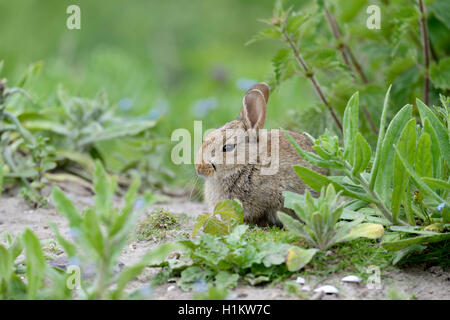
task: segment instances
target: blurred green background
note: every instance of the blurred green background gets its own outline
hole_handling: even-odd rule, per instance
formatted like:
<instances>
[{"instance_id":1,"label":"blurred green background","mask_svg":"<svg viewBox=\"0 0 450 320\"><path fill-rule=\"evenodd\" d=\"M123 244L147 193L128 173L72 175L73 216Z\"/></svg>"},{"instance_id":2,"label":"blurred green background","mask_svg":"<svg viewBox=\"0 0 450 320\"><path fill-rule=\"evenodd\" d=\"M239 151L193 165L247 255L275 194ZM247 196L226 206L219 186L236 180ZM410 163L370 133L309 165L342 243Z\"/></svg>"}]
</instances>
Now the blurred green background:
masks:
<instances>
[{"instance_id":1,"label":"blurred green background","mask_svg":"<svg viewBox=\"0 0 450 320\"><path fill-rule=\"evenodd\" d=\"M238 116L243 93L252 81L263 81L272 73L271 58L281 44L275 41L261 42L246 46L246 42L264 26L258 19L271 17L274 0L229 0L225 1L211 0L126 1L108 0L85 1L37 0L21 0L0 2L1 55L0 59L5 61L3 76L13 84L31 62L42 61L44 65L39 75L26 84L40 106L56 103L56 87L62 83L72 95L92 97L101 89L105 89L112 103L118 103L118 110L126 116L138 116L155 117L165 114L163 119L153 131L160 136L169 139L172 131L177 128L193 129L193 120L203 120L203 129L218 127ZM271 95L268 112L267 127L280 127L288 116L287 109L305 107L314 102L314 95L305 79L297 79L289 81ZM67 30L66 25L66 7L75 3L81 7L81 30ZM176 170L180 179L175 179L177 183L182 185L194 175L193 167L188 166L187 170ZM164 156L167 161L170 149L164 149ZM297 3L297 8L303 4Z\"/></svg>"}]
</instances>

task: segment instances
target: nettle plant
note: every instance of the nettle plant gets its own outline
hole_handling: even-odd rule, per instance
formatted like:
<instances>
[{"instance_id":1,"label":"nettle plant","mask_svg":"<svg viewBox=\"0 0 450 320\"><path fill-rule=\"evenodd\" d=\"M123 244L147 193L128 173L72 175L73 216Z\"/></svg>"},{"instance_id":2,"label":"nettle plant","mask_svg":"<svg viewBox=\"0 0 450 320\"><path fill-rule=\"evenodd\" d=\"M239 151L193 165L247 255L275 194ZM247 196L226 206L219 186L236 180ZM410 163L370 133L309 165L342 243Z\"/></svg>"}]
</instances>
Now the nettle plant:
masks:
<instances>
[{"instance_id":1,"label":"nettle plant","mask_svg":"<svg viewBox=\"0 0 450 320\"><path fill-rule=\"evenodd\" d=\"M385 97L377 144L374 153L358 128L358 93L354 94L349 101L344 114L343 127L344 136L342 146L337 137L327 132L317 139L311 137L316 153L307 152L301 149L290 136L285 133L303 158L314 165L343 173L343 176L325 176L302 166L293 167L302 180L313 189L318 191L323 187L330 184L343 195L355 199L349 207L353 209L365 208L364 214L368 220L376 217L397 233L388 237L383 244L385 248L393 250L404 249L416 244L435 242L450 239L449 174L450 148L449 99L441 96L442 106L430 108L417 98L417 107L421 122L417 124L411 104L404 106L387 126L386 121L390 88ZM376 208L366 208L368 204L373 204Z\"/></svg>"},{"instance_id":2,"label":"nettle plant","mask_svg":"<svg viewBox=\"0 0 450 320\"><path fill-rule=\"evenodd\" d=\"M326 128L342 132L341 117L348 99L356 90L362 93L361 110L361 132L372 143L378 134L376 119L380 118L381 112L378 103L385 93L386 83L393 83L393 97L394 107L392 115L398 111L397 107L414 102L415 97L421 97L425 104L438 103L440 93L446 93L450 88L448 77L450 69L449 46L450 25L447 0L423 1L378 1L372 4L366 1L326 0L302 1L300 10L283 7L283 1L277 1L271 18L260 20L268 26L253 37L248 43L260 40L275 40L282 43L282 47L272 58L274 73L269 81L272 88L278 87L288 80L298 76L308 79L318 98L318 102L307 108L302 104L294 113L289 115L289 126L302 129L316 135L322 134ZM376 5L380 9L381 23L379 30L366 26L370 16L366 11L369 5Z\"/></svg>"}]
</instances>

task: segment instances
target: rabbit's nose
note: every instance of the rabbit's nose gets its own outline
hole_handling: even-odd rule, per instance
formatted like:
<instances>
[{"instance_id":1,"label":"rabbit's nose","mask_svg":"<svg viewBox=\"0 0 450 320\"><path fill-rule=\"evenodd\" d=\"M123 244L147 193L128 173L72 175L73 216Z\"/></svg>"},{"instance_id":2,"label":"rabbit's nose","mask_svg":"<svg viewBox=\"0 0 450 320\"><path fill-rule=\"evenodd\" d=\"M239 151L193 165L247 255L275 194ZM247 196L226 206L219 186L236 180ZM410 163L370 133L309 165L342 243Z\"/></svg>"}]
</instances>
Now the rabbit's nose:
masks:
<instances>
[{"instance_id":1,"label":"rabbit's nose","mask_svg":"<svg viewBox=\"0 0 450 320\"><path fill-rule=\"evenodd\" d=\"M207 176L212 176L217 169L215 165L212 163L207 163L203 162L203 163L196 165L196 170L198 175Z\"/></svg>"}]
</instances>

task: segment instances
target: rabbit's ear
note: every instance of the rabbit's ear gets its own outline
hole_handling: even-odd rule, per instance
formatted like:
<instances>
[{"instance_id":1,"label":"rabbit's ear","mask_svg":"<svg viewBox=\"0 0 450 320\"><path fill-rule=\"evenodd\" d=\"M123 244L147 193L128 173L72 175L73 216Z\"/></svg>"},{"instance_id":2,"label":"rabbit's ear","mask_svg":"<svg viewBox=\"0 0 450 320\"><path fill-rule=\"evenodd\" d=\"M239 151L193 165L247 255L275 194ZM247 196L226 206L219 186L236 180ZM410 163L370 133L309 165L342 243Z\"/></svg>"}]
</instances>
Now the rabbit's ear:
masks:
<instances>
[{"instance_id":1,"label":"rabbit's ear","mask_svg":"<svg viewBox=\"0 0 450 320\"><path fill-rule=\"evenodd\" d=\"M241 111L240 118L244 123L247 129L259 129L263 128L265 122L266 114L266 105L268 100L269 94L269 86L265 83L257 83L248 90L243 99L243 106Z\"/></svg>"}]
</instances>

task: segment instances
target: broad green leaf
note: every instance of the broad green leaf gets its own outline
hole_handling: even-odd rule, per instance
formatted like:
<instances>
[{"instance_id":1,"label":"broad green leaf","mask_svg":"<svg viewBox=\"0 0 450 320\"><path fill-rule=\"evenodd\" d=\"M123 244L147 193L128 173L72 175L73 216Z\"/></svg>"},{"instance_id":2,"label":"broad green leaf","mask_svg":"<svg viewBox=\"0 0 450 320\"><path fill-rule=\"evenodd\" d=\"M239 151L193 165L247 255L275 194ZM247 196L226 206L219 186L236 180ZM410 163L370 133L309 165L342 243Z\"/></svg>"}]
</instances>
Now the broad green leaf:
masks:
<instances>
[{"instance_id":1,"label":"broad green leaf","mask_svg":"<svg viewBox=\"0 0 450 320\"><path fill-rule=\"evenodd\" d=\"M396 154L394 160L394 170L392 200L391 209L393 217L393 222L397 224L401 202L404 196L405 189L409 179L409 175L403 167L404 166ZM413 165L415 156L416 138L416 124L415 119L411 119L404 128L400 136L397 146L398 150L407 158L409 164Z\"/></svg>"},{"instance_id":2,"label":"broad green leaf","mask_svg":"<svg viewBox=\"0 0 450 320\"><path fill-rule=\"evenodd\" d=\"M302 268L309 263L318 250L316 249L304 249L294 246L288 250L288 254L286 260L286 264L288 268L288 270L292 272L300 270Z\"/></svg>"},{"instance_id":3,"label":"broad green leaf","mask_svg":"<svg viewBox=\"0 0 450 320\"><path fill-rule=\"evenodd\" d=\"M23 238L25 250L26 266L27 281L28 295L28 299L33 299L37 298L38 291L42 284L44 277L45 272L46 264L42 248L38 239L30 229L28 229L23 233Z\"/></svg>"},{"instance_id":4,"label":"broad green leaf","mask_svg":"<svg viewBox=\"0 0 450 320\"><path fill-rule=\"evenodd\" d=\"M442 191L450 191L450 183L447 182L442 180L428 177L422 177L422 180L431 188L444 190Z\"/></svg>"},{"instance_id":5,"label":"broad green leaf","mask_svg":"<svg viewBox=\"0 0 450 320\"><path fill-rule=\"evenodd\" d=\"M358 131L359 102L359 94L357 91L349 100L346 107L344 112L343 123L344 147L344 158L348 160L350 164L354 165L353 164L354 160L355 147L356 135Z\"/></svg>"},{"instance_id":6,"label":"broad green leaf","mask_svg":"<svg viewBox=\"0 0 450 320\"><path fill-rule=\"evenodd\" d=\"M393 231L397 232L410 233L424 235L435 235L439 233L420 229L422 227L412 226L390 226L390 230Z\"/></svg>"},{"instance_id":7,"label":"broad green leaf","mask_svg":"<svg viewBox=\"0 0 450 320\"><path fill-rule=\"evenodd\" d=\"M433 156L431 146L431 139L429 134L424 131L420 137L417 147L416 158L416 171L420 177L433 177Z\"/></svg>"},{"instance_id":8,"label":"broad green leaf","mask_svg":"<svg viewBox=\"0 0 450 320\"><path fill-rule=\"evenodd\" d=\"M385 136L387 111L390 93L392 85L390 85L385 96L381 117L378 136L376 149L375 152L375 156L371 174L370 181L370 188L373 189L375 185L375 181L378 174L378 172L382 150L382 146Z\"/></svg>"},{"instance_id":9,"label":"broad green leaf","mask_svg":"<svg viewBox=\"0 0 450 320\"><path fill-rule=\"evenodd\" d=\"M360 193L354 192L350 190L341 184L334 181L327 177L316 172L309 168L297 165L292 166L296 172L303 181L309 186L316 191L320 192L322 187L326 187L331 183L335 188L336 191L342 191L343 195L351 197L369 202L375 202L369 195Z\"/></svg>"},{"instance_id":10,"label":"broad green leaf","mask_svg":"<svg viewBox=\"0 0 450 320\"><path fill-rule=\"evenodd\" d=\"M382 237L384 233L384 228L383 226L379 224L369 223L361 223L352 228L348 234L343 238L340 239L339 242L348 241L362 237L372 239L376 239Z\"/></svg>"},{"instance_id":11,"label":"broad green leaf","mask_svg":"<svg viewBox=\"0 0 450 320\"><path fill-rule=\"evenodd\" d=\"M226 201L222 201L215 206L214 210L214 214L216 214L220 215L222 219L226 220L230 220L233 219L241 223L243 222L244 212L242 206L238 200L224 200Z\"/></svg>"},{"instance_id":12,"label":"broad green leaf","mask_svg":"<svg viewBox=\"0 0 450 320\"><path fill-rule=\"evenodd\" d=\"M429 107L428 107L420 100L416 98L416 103L419 111L423 126L426 118L428 118L436 134L439 144L441 150L441 154L444 159L448 162L450 162L450 138L448 133L446 129Z\"/></svg>"},{"instance_id":13,"label":"broad green leaf","mask_svg":"<svg viewBox=\"0 0 450 320\"><path fill-rule=\"evenodd\" d=\"M231 288L236 286L240 275L226 271L220 271L215 277L215 283L217 287L222 288Z\"/></svg>"},{"instance_id":14,"label":"broad green leaf","mask_svg":"<svg viewBox=\"0 0 450 320\"><path fill-rule=\"evenodd\" d=\"M84 237L89 240L92 246L96 251L99 257L99 258L103 258L104 253L103 248L103 236L102 231L100 227L100 221L97 216L94 208L90 208L85 211L84 216L83 222L84 228Z\"/></svg>"},{"instance_id":15,"label":"broad green leaf","mask_svg":"<svg viewBox=\"0 0 450 320\"><path fill-rule=\"evenodd\" d=\"M392 184L395 152L392 147L396 143L400 136L400 135L406 124L412 117L412 105L406 105L398 112L389 125L386 132L380 152L377 176L373 177L373 172L371 178L375 178L375 189L384 201L390 200L389 199L392 194Z\"/></svg>"},{"instance_id":16,"label":"broad green leaf","mask_svg":"<svg viewBox=\"0 0 450 320\"><path fill-rule=\"evenodd\" d=\"M59 188L55 186L53 189L52 194L53 201L56 207L58 212L64 216L69 220L69 225L72 227L78 227L82 224L82 219L78 211L74 205Z\"/></svg>"},{"instance_id":17,"label":"broad green leaf","mask_svg":"<svg viewBox=\"0 0 450 320\"><path fill-rule=\"evenodd\" d=\"M432 235L425 235L414 237L399 240L382 242L382 246L386 249L391 251L395 251L400 250L414 244L431 243L444 241L450 239L450 233L442 233L444 234Z\"/></svg>"},{"instance_id":18,"label":"broad green leaf","mask_svg":"<svg viewBox=\"0 0 450 320\"><path fill-rule=\"evenodd\" d=\"M364 138L358 131L356 135L356 140L355 147L353 167L352 173L354 176L358 176L359 174L365 170L370 161L371 157L371 150L370 146Z\"/></svg>"},{"instance_id":19,"label":"broad green leaf","mask_svg":"<svg viewBox=\"0 0 450 320\"><path fill-rule=\"evenodd\" d=\"M79 141L79 145L82 146L102 141L110 140L123 137L127 137L134 136L155 126L158 121L149 120L144 121L128 121L121 124L115 124L110 126L99 132L93 133L87 137Z\"/></svg>"},{"instance_id":20,"label":"broad green leaf","mask_svg":"<svg viewBox=\"0 0 450 320\"><path fill-rule=\"evenodd\" d=\"M450 57L444 57L440 59L438 63L433 62L430 67L430 78L434 86L443 90L447 90L450 89Z\"/></svg>"},{"instance_id":21,"label":"broad green leaf","mask_svg":"<svg viewBox=\"0 0 450 320\"><path fill-rule=\"evenodd\" d=\"M112 211L112 196L113 194L110 189L110 182L108 178L107 174L101 162L97 160L95 164L94 181L95 197L94 197L96 209L101 216L106 216L111 209Z\"/></svg>"},{"instance_id":22,"label":"broad green leaf","mask_svg":"<svg viewBox=\"0 0 450 320\"><path fill-rule=\"evenodd\" d=\"M430 122L428 118L426 118L423 122L423 132L426 133L430 136L431 141L431 145L433 165L433 171L434 177L440 177L441 175L441 151L435 130L432 127Z\"/></svg>"},{"instance_id":23,"label":"broad green leaf","mask_svg":"<svg viewBox=\"0 0 450 320\"><path fill-rule=\"evenodd\" d=\"M295 219L287 214L282 212L278 212L278 217L283 224L284 227L289 231L295 235L299 236L303 238L310 238L308 234L307 233L303 231L303 225L299 220Z\"/></svg>"},{"instance_id":24,"label":"broad green leaf","mask_svg":"<svg viewBox=\"0 0 450 320\"><path fill-rule=\"evenodd\" d=\"M440 203L445 202L445 201L432 190L417 174L413 168L412 168L408 162L399 151L395 145L394 148L399 158L406 170L409 174L414 182L416 186L421 192L430 196Z\"/></svg>"},{"instance_id":25,"label":"broad green leaf","mask_svg":"<svg viewBox=\"0 0 450 320\"><path fill-rule=\"evenodd\" d=\"M300 12L296 12L291 15L288 20L287 27L287 31L290 33L298 31L298 30L304 23L308 21L312 14Z\"/></svg>"},{"instance_id":26,"label":"broad green leaf","mask_svg":"<svg viewBox=\"0 0 450 320\"><path fill-rule=\"evenodd\" d=\"M71 150L60 149L56 149L55 152L57 156L62 157L69 160L74 162L80 165L90 173L93 174L95 168L95 164L91 157L82 153Z\"/></svg>"},{"instance_id":27,"label":"broad green leaf","mask_svg":"<svg viewBox=\"0 0 450 320\"><path fill-rule=\"evenodd\" d=\"M23 125L26 128L31 131L47 131L61 135L66 136L70 136L73 132L69 131L65 125L54 121L37 119L38 120L29 120L24 122Z\"/></svg>"},{"instance_id":28,"label":"broad green leaf","mask_svg":"<svg viewBox=\"0 0 450 320\"><path fill-rule=\"evenodd\" d=\"M13 266L14 268L12 256L9 251L4 246L0 244L0 286L4 280L7 284L10 280L13 272Z\"/></svg>"},{"instance_id":29,"label":"broad green leaf","mask_svg":"<svg viewBox=\"0 0 450 320\"><path fill-rule=\"evenodd\" d=\"M316 154L311 152L304 151L286 130L282 129L283 132L294 147L296 150L301 156L304 159L310 163L314 165L319 167L326 168L342 169L344 168L342 164L336 161L330 160L325 160L320 157Z\"/></svg>"},{"instance_id":30,"label":"broad green leaf","mask_svg":"<svg viewBox=\"0 0 450 320\"><path fill-rule=\"evenodd\" d=\"M415 244L407 247L403 249L398 251L395 257L392 262L393 265L395 265L404 258L414 252L419 253L423 252L426 248L426 246L423 246L419 244Z\"/></svg>"}]
</instances>

